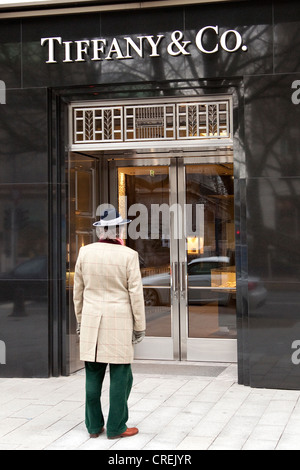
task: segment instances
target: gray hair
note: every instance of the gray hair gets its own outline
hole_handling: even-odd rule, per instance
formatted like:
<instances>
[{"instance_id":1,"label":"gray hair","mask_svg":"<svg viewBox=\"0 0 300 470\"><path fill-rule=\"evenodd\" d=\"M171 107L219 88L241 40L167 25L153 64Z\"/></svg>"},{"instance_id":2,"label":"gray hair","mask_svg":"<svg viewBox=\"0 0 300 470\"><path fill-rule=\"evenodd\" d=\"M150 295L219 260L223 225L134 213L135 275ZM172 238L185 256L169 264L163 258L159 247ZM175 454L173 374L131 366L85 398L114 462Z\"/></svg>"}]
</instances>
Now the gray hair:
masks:
<instances>
[{"instance_id":1,"label":"gray hair","mask_svg":"<svg viewBox=\"0 0 300 470\"><path fill-rule=\"evenodd\" d=\"M106 239L113 240L117 238L124 238L124 234L125 230L124 231L124 226L114 226L110 227L106 226L96 226L96 234L99 239Z\"/></svg>"}]
</instances>

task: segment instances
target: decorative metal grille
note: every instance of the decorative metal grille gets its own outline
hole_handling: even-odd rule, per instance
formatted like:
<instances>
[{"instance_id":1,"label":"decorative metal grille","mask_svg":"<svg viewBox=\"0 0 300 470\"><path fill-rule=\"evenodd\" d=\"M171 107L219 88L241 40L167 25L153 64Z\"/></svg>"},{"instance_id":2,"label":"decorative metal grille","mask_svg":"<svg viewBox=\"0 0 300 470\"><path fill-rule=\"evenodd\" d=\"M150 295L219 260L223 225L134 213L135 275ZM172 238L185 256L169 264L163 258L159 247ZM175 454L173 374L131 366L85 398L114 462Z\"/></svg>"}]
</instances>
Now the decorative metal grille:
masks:
<instances>
[{"instance_id":1,"label":"decorative metal grille","mask_svg":"<svg viewBox=\"0 0 300 470\"><path fill-rule=\"evenodd\" d=\"M73 145L80 144L98 144L152 141L173 141L219 139L227 139L231 138L230 121L230 100L218 100L216 101L209 101L165 103L113 106L73 107Z\"/></svg>"},{"instance_id":2,"label":"decorative metal grille","mask_svg":"<svg viewBox=\"0 0 300 470\"><path fill-rule=\"evenodd\" d=\"M145 106L124 107L125 117L125 141L156 140L175 139L175 105L147 105Z\"/></svg>"},{"instance_id":3,"label":"decorative metal grille","mask_svg":"<svg viewBox=\"0 0 300 470\"><path fill-rule=\"evenodd\" d=\"M123 111L122 107L99 107L95 108L74 108L74 143L87 143L120 142L123 138Z\"/></svg>"},{"instance_id":4,"label":"decorative metal grille","mask_svg":"<svg viewBox=\"0 0 300 470\"><path fill-rule=\"evenodd\" d=\"M177 115L178 121L177 125L178 133L177 139L200 139L223 138L230 138L229 113L229 101L223 101L222 102L200 103L177 104Z\"/></svg>"}]
</instances>

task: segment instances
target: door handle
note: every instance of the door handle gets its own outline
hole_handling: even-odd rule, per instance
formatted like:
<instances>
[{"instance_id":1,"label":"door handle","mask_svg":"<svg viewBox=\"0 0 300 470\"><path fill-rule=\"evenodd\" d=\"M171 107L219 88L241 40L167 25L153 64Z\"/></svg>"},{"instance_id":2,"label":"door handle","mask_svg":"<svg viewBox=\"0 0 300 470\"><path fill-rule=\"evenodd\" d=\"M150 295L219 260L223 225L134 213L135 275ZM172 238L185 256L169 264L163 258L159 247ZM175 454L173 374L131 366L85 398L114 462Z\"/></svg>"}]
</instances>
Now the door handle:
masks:
<instances>
[{"instance_id":1,"label":"door handle","mask_svg":"<svg viewBox=\"0 0 300 470\"><path fill-rule=\"evenodd\" d=\"M186 264L185 262L181 262L180 265L180 298L184 300L186 299L187 284L186 275Z\"/></svg>"},{"instance_id":2,"label":"door handle","mask_svg":"<svg viewBox=\"0 0 300 470\"><path fill-rule=\"evenodd\" d=\"M178 298L178 264L177 262L173 262L172 264L171 271L171 287L174 298L175 299L177 300Z\"/></svg>"}]
</instances>

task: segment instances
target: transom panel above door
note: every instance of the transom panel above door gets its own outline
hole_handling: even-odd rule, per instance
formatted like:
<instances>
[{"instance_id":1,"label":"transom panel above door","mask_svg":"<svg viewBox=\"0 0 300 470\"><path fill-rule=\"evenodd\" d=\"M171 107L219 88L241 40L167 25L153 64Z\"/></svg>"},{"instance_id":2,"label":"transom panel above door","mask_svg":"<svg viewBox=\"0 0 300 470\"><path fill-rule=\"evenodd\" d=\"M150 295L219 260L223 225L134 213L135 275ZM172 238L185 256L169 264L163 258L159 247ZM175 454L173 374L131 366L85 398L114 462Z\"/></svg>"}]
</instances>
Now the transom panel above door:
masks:
<instances>
[{"instance_id":1,"label":"transom panel above door","mask_svg":"<svg viewBox=\"0 0 300 470\"><path fill-rule=\"evenodd\" d=\"M214 145L215 147L231 145L233 141L232 130L232 99L230 95L206 97L150 99L146 101L139 100L118 102L73 103L70 107L69 120L71 124L70 129L70 149L74 151L126 149L152 148L181 148L192 147L196 145Z\"/></svg>"}]
</instances>

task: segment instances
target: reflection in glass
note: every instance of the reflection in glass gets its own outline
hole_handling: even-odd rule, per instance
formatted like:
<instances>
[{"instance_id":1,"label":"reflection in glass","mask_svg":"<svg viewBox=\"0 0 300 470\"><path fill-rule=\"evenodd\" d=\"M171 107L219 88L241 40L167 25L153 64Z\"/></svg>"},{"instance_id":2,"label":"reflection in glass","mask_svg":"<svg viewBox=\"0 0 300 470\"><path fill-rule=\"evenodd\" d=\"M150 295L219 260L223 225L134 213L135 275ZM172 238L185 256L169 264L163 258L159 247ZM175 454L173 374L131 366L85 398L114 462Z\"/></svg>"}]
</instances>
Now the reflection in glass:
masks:
<instances>
[{"instance_id":1,"label":"reflection in glass","mask_svg":"<svg viewBox=\"0 0 300 470\"><path fill-rule=\"evenodd\" d=\"M67 251L66 284L67 290L66 295L69 314L68 333L69 372L71 373L83 367L79 359L79 339L76 333L76 321L74 312L73 295L74 274L76 261L80 248L96 241L95 236L95 232L92 225L96 217L96 209L98 202L97 190L98 168L98 164L97 160L80 154L71 153L67 167L68 189L68 200Z\"/></svg>"},{"instance_id":2,"label":"reflection in glass","mask_svg":"<svg viewBox=\"0 0 300 470\"><path fill-rule=\"evenodd\" d=\"M124 201L127 196L128 216L132 221L128 228L128 237L126 244L139 253L141 270L143 280L147 327L147 335L157 337L171 337L170 275L169 219L159 217L157 211L152 209L165 203L168 208L169 200L169 172L168 167L144 166L146 167L134 167L122 168L118 170L119 205L120 213L126 218Z\"/></svg>"},{"instance_id":3,"label":"reflection in glass","mask_svg":"<svg viewBox=\"0 0 300 470\"><path fill-rule=\"evenodd\" d=\"M20 265L25 262L30 261L42 256L46 257L48 240L47 231L47 218L46 214L47 204L47 185L1 185L0 192L0 273L7 274L7 279L14 279L15 275L10 274ZM43 279L47 278L47 274L43 272Z\"/></svg>"},{"instance_id":4,"label":"reflection in glass","mask_svg":"<svg viewBox=\"0 0 300 470\"><path fill-rule=\"evenodd\" d=\"M48 326L49 322L48 293L49 284L48 277L48 185L32 184L2 184L0 188L0 338L6 344L6 365L1 367L1 376L20 377L29 376L48 376L48 350L47 346L49 337Z\"/></svg>"},{"instance_id":5,"label":"reflection in glass","mask_svg":"<svg viewBox=\"0 0 300 470\"><path fill-rule=\"evenodd\" d=\"M193 208L187 221L187 238L186 242L188 285L188 318L189 338L236 338L236 280L235 257L234 210L234 187L233 164L211 165L191 165L186 167L186 203L188 208Z\"/></svg>"}]
</instances>

